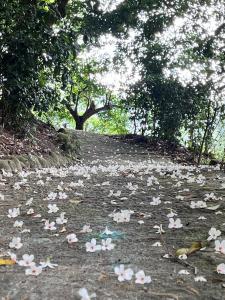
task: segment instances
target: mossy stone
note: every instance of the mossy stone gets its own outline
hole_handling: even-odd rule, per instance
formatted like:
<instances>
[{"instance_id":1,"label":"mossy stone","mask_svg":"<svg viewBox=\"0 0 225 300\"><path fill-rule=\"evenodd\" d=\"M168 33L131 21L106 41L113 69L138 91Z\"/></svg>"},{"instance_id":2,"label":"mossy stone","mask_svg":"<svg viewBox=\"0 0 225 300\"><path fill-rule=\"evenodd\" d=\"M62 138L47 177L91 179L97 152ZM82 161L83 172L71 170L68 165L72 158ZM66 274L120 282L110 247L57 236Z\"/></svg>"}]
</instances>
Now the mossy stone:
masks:
<instances>
[{"instance_id":1,"label":"mossy stone","mask_svg":"<svg viewBox=\"0 0 225 300\"><path fill-rule=\"evenodd\" d=\"M41 164L40 163L35 155L29 155L28 158L29 156L30 167L33 168L41 168Z\"/></svg>"},{"instance_id":2,"label":"mossy stone","mask_svg":"<svg viewBox=\"0 0 225 300\"><path fill-rule=\"evenodd\" d=\"M8 172L11 172L12 170L8 162L8 160L0 160L0 170L4 170L3 169Z\"/></svg>"},{"instance_id":3,"label":"mossy stone","mask_svg":"<svg viewBox=\"0 0 225 300\"><path fill-rule=\"evenodd\" d=\"M30 168L30 163L28 157L28 155L23 155L25 156L19 155L21 156L17 156L18 160L22 163L23 163L25 167Z\"/></svg>"},{"instance_id":4,"label":"mossy stone","mask_svg":"<svg viewBox=\"0 0 225 300\"><path fill-rule=\"evenodd\" d=\"M23 169L20 161L15 157L13 157L12 160L14 163L16 167L17 171L21 172Z\"/></svg>"},{"instance_id":5,"label":"mossy stone","mask_svg":"<svg viewBox=\"0 0 225 300\"><path fill-rule=\"evenodd\" d=\"M60 148L68 155L72 157L79 155L80 151L80 145L77 137L74 131L72 130L65 130L64 128L63 132L58 132L58 141L60 145Z\"/></svg>"},{"instance_id":6,"label":"mossy stone","mask_svg":"<svg viewBox=\"0 0 225 300\"><path fill-rule=\"evenodd\" d=\"M50 156L51 156L54 163L58 165L59 165L60 161L59 156L57 153L53 152L51 152Z\"/></svg>"},{"instance_id":7,"label":"mossy stone","mask_svg":"<svg viewBox=\"0 0 225 300\"><path fill-rule=\"evenodd\" d=\"M10 167L12 172L16 172L17 171L17 167L14 161L12 160L8 160L8 163Z\"/></svg>"}]
</instances>

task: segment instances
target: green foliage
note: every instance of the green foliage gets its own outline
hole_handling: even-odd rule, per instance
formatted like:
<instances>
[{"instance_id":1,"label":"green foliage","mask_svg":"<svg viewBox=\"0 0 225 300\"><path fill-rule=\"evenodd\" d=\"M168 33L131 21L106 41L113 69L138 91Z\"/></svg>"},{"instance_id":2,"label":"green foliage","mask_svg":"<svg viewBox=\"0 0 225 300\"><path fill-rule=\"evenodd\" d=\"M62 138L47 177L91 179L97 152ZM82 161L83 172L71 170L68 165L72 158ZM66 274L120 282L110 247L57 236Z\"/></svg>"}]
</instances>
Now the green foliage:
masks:
<instances>
[{"instance_id":1,"label":"green foliage","mask_svg":"<svg viewBox=\"0 0 225 300\"><path fill-rule=\"evenodd\" d=\"M163 71L168 61L167 53L167 49L160 46L159 42L148 43L148 47L144 56L139 58L142 65L142 79L138 82L128 91L129 95L128 100L126 104L128 109L133 108L135 112L135 116L132 117L137 121L146 123L147 126L152 135L161 139L174 140L178 138L180 134L180 129L184 122L184 121L188 119L192 113L196 113L197 108L196 104L199 103L193 101L198 94L197 89L190 86L184 86L177 80L164 75Z\"/></svg>"},{"instance_id":2,"label":"green foliage","mask_svg":"<svg viewBox=\"0 0 225 300\"><path fill-rule=\"evenodd\" d=\"M64 96L61 102L64 106L73 108L74 106L77 110L78 114L85 112L85 109L89 106L91 101L94 100L101 104L102 100L101 101L102 96L107 93L107 89L102 85L96 82L95 75L101 73L105 67L97 65L95 61L93 61L86 63L82 62L80 59L72 60L67 60L67 66L64 70L63 75L61 79L61 88L64 92Z\"/></svg>"},{"instance_id":3,"label":"green foliage","mask_svg":"<svg viewBox=\"0 0 225 300\"><path fill-rule=\"evenodd\" d=\"M92 19L95 14L90 12L92 9L88 1L48 0L43 1L37 0L7 0L0 3L0 41L1 45L0 50L0 88L2 91L0 102L4 123L10 125L21 123L29 115L31 110L40 111L47 111L50 104L58 101L58 95L55 90L50 87L48 83L62 76L67 65L67 60L75 58L79 47L76 42L78 38L79 34L83 34L83 25L88 24L88 19L90 15Z\"/></svg>"},{"instance_id":4,"label":"green foliage","mask_svg":"<svg viewBox=\"0 0 225 300\"><path fill-rule=\"evenodd\" d=\"M86 130L96 132L102 134L127 134L129 131L129 119L127 113L122 109L115 109L100 114L97 116L92 117L87 123L86 128Z\"/></svg>"},{"instance_id":5,"label":"green foliage","mask_svg":"<svg viewBox=\"0 0 225 300\"><path fill-rule=\"evenodd\" d=\"M74 128L75 127L75 123L73 118L66 108L65 107L61 107L61 109L57 110L49 109L48 112L43 112L38 114L34 112L34 115L41 120L46 123L53 125L57 129L65 126L70 128Z\"/></svg>"}]
</instances>

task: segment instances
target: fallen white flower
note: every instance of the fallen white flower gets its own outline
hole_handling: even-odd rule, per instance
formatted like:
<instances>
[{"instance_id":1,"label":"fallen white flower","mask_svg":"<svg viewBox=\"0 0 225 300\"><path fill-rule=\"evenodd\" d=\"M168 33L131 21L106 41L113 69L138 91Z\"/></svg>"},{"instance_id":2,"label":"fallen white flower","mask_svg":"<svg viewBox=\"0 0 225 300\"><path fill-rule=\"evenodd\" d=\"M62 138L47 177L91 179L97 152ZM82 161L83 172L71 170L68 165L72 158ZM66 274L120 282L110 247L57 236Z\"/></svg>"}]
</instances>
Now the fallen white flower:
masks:
<instances>
[{"instance_id":1,"label":"fallen white flower","mask_svg":"<svg viewBox=\"0 0 225 300\"><path fill-rule=\"evenodd\" d=\"M23 226L24 222L22 221L20 221L16 220L13 225L13 227L17 227L21 228Z\"/></svg>"},{"instance_id":2,"label":"fallen white flower","mask_svg":"<svg viewBox=\"0 0 225 300\"><path fill-rule=\"evenodd\" d=\"M91 239L91 242L88 242L84 245L86 245L86 251L89 252L93 252L101 250L101 245L97 245L96 239L92 238L94 239Z\"/></svg>"},{"instance_id":3,"label":"fallen white flower","mask_svg":"<svg viewBox=\"0 0 225 300\"><path fill-rule=\"evenodd\" d=\"M118 281L121 282L126 281L124 280L128 281L131 280L134 273L132 269L131 268L125 269L123 264L119 265L121 266L116 266L114 269L115 274L118 276Z\"/></svg>"},{"instance_id":4,"label":"fallen white flower","mask_svg":"<svg viewBox=\"0 0 225 300\"><path fill-rule=\"evenodd\" d=\"M225 275L225 263L222 263L218 265L216 271L217 269L217 273Z\"/></svg>"},{"instance_id":5,"label":"fallen white flower","mask_svg":"<svg viewBox=\"0 0 225 300\"><path fill-rule=\"evenodd\" d=\"M33 261L34 259L34 255L31 255L25 254L22 256L22 260L18 261L18 264L21 266L27 267L31 267L35 265L35 262Z\"/></svg>"},{"instance_id":6,"label":"fallen white flower","mask_svg":"<svg viewBox=\"0 0 225 300\"><path fill-rule=\"evenodd\" d=\"M40 266L34 266L36 265L32 266L30 267L32 268L26 269L25 274L28 275L39 276L37 275L41 274L42 270L42 267Z\"/></svg>"},{"instance_id":7,"label":"fallen white flower","mask_svg":"<svg viewBox=\"0 0 225 300\"><path fill-rule=\"evenodd\" d=\"M181 270L177 273L180 275L189 275L190 273L186 270Z\"/></svg>"},{"instance_id":8,"label":"fallen white flower","mask_svg":"<svg viewBox=\"0 0 225 300\"><path fill-rule=\"evenodd\" d=\"M58 264L52 263L51 264L50 259L45 260L47 261L41 262L40 263L40 264L43 270L45 268L49 268L54 269L57 265L58 267Z\"/></svg>"},{"instance_id":9,"label":"fallen white flower","mask_svg":"<svg viewBox=\"0 0 225 300\"><path fill-rule=\"evenodd\" d=\"M69 244L71 244L77 242L78 240L76 236L76 234L72 233L66 236L66 237Z\"/></svg>"},{"instance_id":10,"label":"fallen white flower","mask_svg":"<svg viewBox=\"0 0 225 300\"><path fill-rule=\"evenodd\" d=\"M81 299L82 300L90 300L91 298L95 298L96 296L95 292L94 294L93 292L90 296L88 293L87 289L85 288L81 288L78 293L80 295Z\"/></svg>"},{"instance_id":11,"label":"fallen white flower","mask_svg":"<svg viewBox=\"0 0 225 300\"><path fill-rule=\"evenodd\" d=\"M152 281L150 276L146 276L143 270L141 270L135 274L136 279L135 282L135 283L140 284L151 283L151 281Z\"/></svg>"},{"instance_id":12,"label":"fallen white flower","mask_svg":"<svg viewBox=\"0 0 225 300\"><path fill-rule=\"evenodd\" d=\"M198 276L194 278L195 282L207 282L207 279L205 277L201 276Z\"/></svg>"},{"instance_id":13,"label":"fallen white flower","mask_svg":"<svg viewBox=\"0 0 225 300\"><path fill-rule=\"evenodd\" d=\"M13 209L9 209L8 212L8 217L10 218L14 218L20 215L20 208L11 208Z\"/></svg>"},{"instance_id":14,"label":"fallen white flower","mask_svg":"<svg viewBox=\"0 0 225 300\"><path fill-rule=\"evenodd\" d=\"M19 237L13 237L11 242L9 243L9 247L12 248L16 249L20 249L23 245L21 242L21 238Z\"/></svg>"}]
</instances>

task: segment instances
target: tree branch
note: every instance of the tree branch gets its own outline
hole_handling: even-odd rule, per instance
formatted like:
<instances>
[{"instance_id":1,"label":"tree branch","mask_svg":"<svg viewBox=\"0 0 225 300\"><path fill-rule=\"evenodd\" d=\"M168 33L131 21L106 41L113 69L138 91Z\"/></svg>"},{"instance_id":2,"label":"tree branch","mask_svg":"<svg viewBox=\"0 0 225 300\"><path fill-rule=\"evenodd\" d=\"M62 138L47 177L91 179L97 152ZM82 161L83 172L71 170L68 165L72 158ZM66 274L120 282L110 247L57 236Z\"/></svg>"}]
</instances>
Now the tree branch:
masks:
<instances>
[{"instance_id":1,"label":"tree branch","mask_svg":"<svg viewBox=\"0 0 225 300\"><path fill-rule=\"evenodd\" d=\"M221 32L222 31L225 29L225 23L223 23L215 30L214 35L214 36L218 36Z\"/></svg>"},{"instance_id":2,"label":"tree branch","mask_svg":"<svg viewBox=\"0 0 225 300\"><path fill-rule=\"evenodd\" d=\"M66 7L69 1L70 0L57 0L57 5L58 11L60 15L61 18L64 18L66 15Z\"/></svg>"},{"instance_id":3,"label":"tree branch","mask_svg":"<svg viewBox=\"0 0 225 300\"><path fill-rule=\"evenodd\" d=\"M92 101L89 108L87 109L83 115L83 118L86 120L92 116L99 113L100 112L110 110L113 108L113 105L112 105L108 103L101 107L97 108L95 108L95 106L94 101Z\"/></svg>"},{"instance_id":4,"label":"tree branch","mask_svg":"<svg viewBox=\"0 0 225 300\"><path fill-rule=\"evenodd\" d=\"M72 107L67 103L65 103L65 105L67 109L73 117L75 120L75 122L78 118L79 117L76 109L72 109Z\"/></svg>"}]
</instances>

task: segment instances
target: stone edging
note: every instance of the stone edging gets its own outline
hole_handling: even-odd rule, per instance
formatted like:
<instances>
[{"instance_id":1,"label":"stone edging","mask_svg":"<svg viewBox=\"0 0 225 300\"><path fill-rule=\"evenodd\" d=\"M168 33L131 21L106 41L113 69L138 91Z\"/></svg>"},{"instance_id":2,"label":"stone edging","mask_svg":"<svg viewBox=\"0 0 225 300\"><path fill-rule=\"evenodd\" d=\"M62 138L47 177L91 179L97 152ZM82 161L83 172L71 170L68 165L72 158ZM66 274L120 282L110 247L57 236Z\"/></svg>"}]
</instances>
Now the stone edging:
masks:
<instances>
[{"instance_id":1,"label":"stone edging","mask_svg":"<svg viewBox=\"0 0 225 300\"><path fill-rule=\"evenodd\" d=\"M80 155L80 144L76 135L73 130L61 129L58 133L57 138L60 150L54 152L50 152L50 154L43 155L31 154L19 155L15 155L0 159L0 170L4 170L8 172L16 172L16 171L20 172L24 169L46 168L53 167L65 166L74 163Z\"/></svg>"},{"instance_id":2,"label":"stone edging","mask_svg":"<svg viewBox=\"0 0 225 300\"><path fill-rule=\"evenodd\" d=\"M54 152L51 153L51 154L43 156L34 155L30 154L26 155L18 155L10 157L11 158L0 159L0 170L4 170L8 172L15 172L19 171L20 172L25 169L45 168L54 167L65 166L70 164L75 161L76 161L77 157L71 157Z\"/></svg>"}]
</instances>

